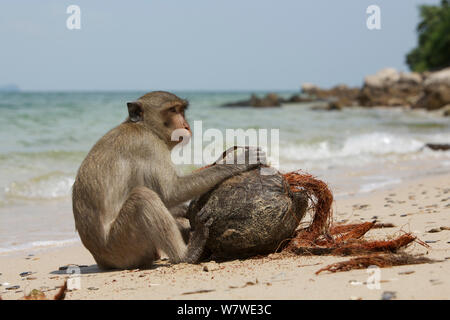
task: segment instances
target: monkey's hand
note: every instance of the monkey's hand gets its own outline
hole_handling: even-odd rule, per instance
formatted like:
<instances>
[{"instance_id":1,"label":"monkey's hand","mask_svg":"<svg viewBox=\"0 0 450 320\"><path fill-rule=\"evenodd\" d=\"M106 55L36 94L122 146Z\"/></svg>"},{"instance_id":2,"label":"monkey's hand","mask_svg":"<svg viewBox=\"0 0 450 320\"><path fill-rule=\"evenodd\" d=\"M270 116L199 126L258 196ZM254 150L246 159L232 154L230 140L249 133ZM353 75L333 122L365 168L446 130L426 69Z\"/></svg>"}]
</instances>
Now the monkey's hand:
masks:
<instances>
[{"instance_id":1,"label":"monkey's hand","mask_svg":"<svg viewBox=\"0 0 450 320\"><path fill-rule=\"evenodd\" d=\"M209 228L212 223L212 219L209 219L205 224L201 223L197 224L188 245L188 249L184 261L188 263L193 263L191 264L199 263L206 244L206 242L209 236Z\"/></svg>"},{"instance_id":2,"label":"monkey's hand","mask_svg":"<svg viewBox=\"0 0 450 320\"><path fill-rule=\"evenodd\" d=\"M235 146L226 150L222 155L214 164L222 165L224 164L231 165L240 171L246 171L257 167L266 164L266 153L259 147L243 146Z\"/></svg>"},{"instance_id":3,"label":"monkey's hand","mask_svg":"<svg viewBox=\"0 0 450 320\"><path fill-rule=\"evenodd\" d=\"M197 228L197 226L206 226L209 230L209 228L214 222L214 217L211 216L211 212L210 211L201 209L197 214L195 218L195 228Z\"/></svg>"}]
</instances>

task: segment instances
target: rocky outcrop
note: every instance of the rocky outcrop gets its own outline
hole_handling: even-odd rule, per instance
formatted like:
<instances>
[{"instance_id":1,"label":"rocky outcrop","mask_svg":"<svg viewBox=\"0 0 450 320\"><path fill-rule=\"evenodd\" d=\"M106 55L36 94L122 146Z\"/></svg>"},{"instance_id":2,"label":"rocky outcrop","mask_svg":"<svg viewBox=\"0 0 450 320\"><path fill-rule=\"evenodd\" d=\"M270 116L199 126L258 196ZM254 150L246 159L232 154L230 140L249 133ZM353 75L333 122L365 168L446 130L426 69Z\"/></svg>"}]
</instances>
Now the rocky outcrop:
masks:
<instances>
[{"instance_id":1,"label":"rocky outcrop","mask_svg":"<svg viewBox=\"0 0 450 320\"><path fill-rule=\"evenodd\" d=\"M339 101L327 101L322 103L313 105L310 109L316 111L340 111L343 109L343 105L340 104Z\"/></svg>"},{"instance_id":2,"label":"rocky outcrop","mask_svg":"<svg viewBox=\"0 0 450 320\"><path fill-rule=\"evenodd\" d=\"M358 105L369 107L374 106L412 106L418 101L423 92L423 77L418 73L403 73L391 68L387 68L379 71L374 75L370 75L365 78L363 86L357 98Z\"/></svg>"},{"instance_id":3,"label":"rocky outcrop","mask_svg":"<svg viewBox=\"0 0 450 320\"><path fill-rule=\"evenodd\" d=\"M316 86L309 84L302 84L302 92L313 98L317 101L326 101L322 104L315 105L311 108L314 110L340 110L344 107L352 106L356 105L357 98L360 92L359 88L351 88L345 85L341 84L334 87L330 89L321 89Z\"/></svg>"},{"instance_id":4,"label":"rocky outcrop","mask_svg":"<svg viewBox=\"0 0 450 320\"><path fill-rule=\"evenodd\" d=\"M290 97L290 98L283 100L280 101L283 103L307 103L316 101L316 99L312 97L300 95L301 94L295 94Z\"/></svg>"},{"instance_id":5,"label":"rocky outcrop","mask_svg":"<svg viewBox=\"0 0 450 320\"><path fill-rule=\"evenodd\" d=\"M322 89L312 83L303 83L301 94L295 94L287 99L283 99L274 93L270 93L261 99L253 94L249 100L235 102L224 105L229 107L240 106L265 107L275 107L285 103L320 102L311 107L315 110L340 110L345 107L354 106L372 107L377 106L383 106L387 107L398 106L435 110L445 116L450 116L450 67L436 72L415 73L399 72L391 67L379 71L373 75L365 76L363 88L352 88L345 85L338 85L330 89Z\"/></svg>"},{"instance_id":6,"label":"rocky outcrop","mask_svg":"<svg viewBox=\"0 0 450 320\"><path fill-rule=\"evenodd\" d=\"M311 83L303 83L301 87L301 91L306 94L311 95L317 90L319 90L319 87Z\"/></svg>"},{"instance_id":7,"label":"rocky outcrop","mask_svg":"<svg viewBox=\"0 0 450 320\"><path fill-rule=\"evenodd\" d=\"M260 98L258 97L254 94L252 94L249 100L246 100L229 103L222 105L225 107L279 107L281 104L281 100L276 93L270 93L265 96L266 97Z\"/></svg>"},{"instance_id":8,"label":"rocky outcrop","mask_svg":"<svg viewBox=\"0 0 450 320\"><path fill-rule=\"evenodd\" d=\"M450 144L440 144L428 143L424 146L432 150L437 151L446 151L450 150Z\"/></svg>"},{"instance_id":9,"label":"rocky outcrop","mask_svg":"<svg viewBox=\"0 0 450 320\"><path fill-rule=\"evenodd\" d=\"M20 90L19 86L15 84L8 84L4 85L1 85L0 88L0 92L19 92Z\"/></svg>"},{"instance_id":10,"label":"rocky outcrop","mask_svg":"<svg viewBox=\"0 0 450 320\"><path fill-rule=\"evenodd\" d=\"M314 109L323 110L339 110L344 107L357 105L370 107L375 106L411 106L417 102L423 92L423 78L421 74L417 73L403 73L391 68L379 70L376 74L365 77L363 88L350 88L345 85L339 85L327 90L321 89L314 85L307 83L302 86L302 91L308 95L314 97L319 100L324 100L328 101L326 106L319 105L314 107Z\"/></svg>"},{"instance_id":11,"label":"rocky outcrop","mask_svg":"<svg viewBox=\"0 0 450 320\"><path fill-rule=\"evenodd\" d=\"M442 115L448 117L450 117L450 104L447 105L442 108Z\"/></svg>"},{"instance_id":12,"label":"rocky outcrop","mask_svg":"<svg viewBox=\"0 0 450 320\"><path fill-rule=\"evenodd\" d=\"M414 103L413 108L421 108L429 110L434 110L442 108L449 104L450 104L450 68L447 68L440 71L429 74L423 84L424 89L422 94L415 104ZM443 112L446 114L449 112Z\"/></svg>"}]
</instances>

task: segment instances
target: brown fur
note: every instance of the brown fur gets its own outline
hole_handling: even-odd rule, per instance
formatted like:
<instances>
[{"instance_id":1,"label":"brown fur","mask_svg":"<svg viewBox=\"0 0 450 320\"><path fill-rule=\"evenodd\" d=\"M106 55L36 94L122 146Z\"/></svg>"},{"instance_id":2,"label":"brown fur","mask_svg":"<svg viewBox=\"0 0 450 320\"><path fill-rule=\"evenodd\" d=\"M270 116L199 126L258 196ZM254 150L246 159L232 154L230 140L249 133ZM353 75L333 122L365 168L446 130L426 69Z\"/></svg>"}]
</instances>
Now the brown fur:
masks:
<instances>
[{"instance_id":1,"label":"brown fur","mask_svg":"<svg viewBox=\"0 0 450 320\"><path fill-rule=\"evenodd\" d=\"M160 250L166 253L172 262L195 262L200 258L208 233L208 224L196 230L187 247L184 242L174 217L168 210L208 191L218 183L235 174L253 168L258 164L217 165L186 176L178 176L171 161L170 152L177 142L171 141L171 135L174 129L185 129L190 132L189 126L184 118L184 110L187 106L187 102L168 92L157 91L146 94L134 102L128 104L129 116L127 120L104 135L92 148L80 167L73 188L73 211L77 230L84 245L91 253L101 268L119 268L124 269L150 266L157 257Z\"/></svg>"}]
</instances>

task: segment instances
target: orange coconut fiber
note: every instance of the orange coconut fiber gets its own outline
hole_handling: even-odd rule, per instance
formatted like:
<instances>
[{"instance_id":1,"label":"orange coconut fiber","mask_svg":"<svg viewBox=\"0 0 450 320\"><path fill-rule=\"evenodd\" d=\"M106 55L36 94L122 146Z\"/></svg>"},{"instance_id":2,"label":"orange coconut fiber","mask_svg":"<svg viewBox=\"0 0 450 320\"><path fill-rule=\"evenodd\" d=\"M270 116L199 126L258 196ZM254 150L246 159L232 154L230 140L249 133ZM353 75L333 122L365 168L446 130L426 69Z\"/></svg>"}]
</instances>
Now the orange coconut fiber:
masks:
<instances>
[{"instance_id":1,"label":"orange coconut fiber","mask_svg":"<svg viewBox=\"0 0 450 320\"><path fill-rule=\"evenodd\" d=\"M362 239L365 234L376 225L375 222L367 222L358 224L338 225L332 225L332 210L333 196L326 183L308 174L295 171L283 175L288 183L292 192L297 192L302 191L306 192L311 202L311 209L313 217L310 225L305 228L297 230L294 236L284 249L299 254L324 255L322 254L344 255L367 254L375 252L395 252L399 249L406 246L417 238L412 235L407 233L391 240L371 241Z\"/></svg>"},{"instance_id":2,"label":"orange coconut fiber","mask_svg":"<svg viewBox=\"0 0 450 320\"><path fill-rule=\"evenodd\" d=\"M376 252L394 252L416 240L416 237L408 233L402 235L396 238L390 240L372 241L362 239L365 234L372 228L378 228L384 226L374 222L370 222L342 225L332 225L332 213L333 195L326 183L307 173L303 173L299 170L283 174L292 192L306 192L310 202L310 210L312 214L312 222L305 228L298 229L292 239L283 244L284 250L299 254L303 254L322 255L326 254L339 255L347 255L368 254ZM201 170L216 164L214 163L196 170ZM385 225L388 227L394 226L392 225Z\"/></svg>"},{"instance_id":3,"label":"orange coconut fiber","mask_svg":"<svg viewBox=\"0 0 450 320\"><path fill-rule=\"evenodd\" d=\"M364 269L372 266L376 266L380 268L384 268L388 267L405 265L416 264L433 263L438 261L433 260L423 256L415 256L405 253L401 253L399 254L375 254L358 257L348 260L332 264L325 267L317 271L316 274L326 271L333 273L338 272L348 271L356 269Z\"/></svg>"}]
</instances>

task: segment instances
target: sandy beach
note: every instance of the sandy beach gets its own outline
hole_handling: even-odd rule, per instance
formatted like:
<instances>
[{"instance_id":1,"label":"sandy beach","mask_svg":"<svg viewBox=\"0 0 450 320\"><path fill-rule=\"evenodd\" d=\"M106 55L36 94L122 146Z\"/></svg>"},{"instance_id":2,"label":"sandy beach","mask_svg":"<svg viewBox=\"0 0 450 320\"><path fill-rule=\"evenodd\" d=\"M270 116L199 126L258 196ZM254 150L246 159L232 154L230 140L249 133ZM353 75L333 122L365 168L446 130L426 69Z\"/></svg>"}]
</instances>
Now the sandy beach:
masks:
<instances>
[{"instance_id":1,"label":"sandy beach","mask_svg":"<svg viewBox=\"0 0 450 320\"><path fill-rule=\"evenodd\" d=\"M448 299L450 295L450 277L448 272L450 264L450 174L442 174L415 179L384 189L336 200L334 206L334 220L346 223L377 220L383 223L392 223L396 227L370 230L366 237L370 239L386 239L404 232L411 232L429 245L429 249L415 242L407 248L406 252L424 255L439 262L430 264L410 265L380 269L380 288L369 288L366 282L370 275L366 269L344 272L315 274L320 268L349 258L332 256L295 256L283 253L270 255L263 258L230 261L221 263L209 262L198 265L179 264L171 265L164 259L148 270L100 271L91 255L81 244L42 251L24 251L0 256L0 294L3 299L21 299L33 289L40 289L51 299L68 276L60 267L73 264L81 266L80 289L67 292L66 299L381 299L383 295L396 299ZM19 285L12 290L6 288Z\"/></svg>"},{"instance_id":2,"label":"sandy beach","mask_svg":"<svg viewBox=\"0 0 450 320\"><path fill-rule=\"evenodd\" d=\"M144 304L185 306L176 315L210 315L210 311L189 313L187 305L211 305L220 300L256 300L266 300L258 305L274 305L273 315L289 304L297 315L302 300L372 300L450 300L450 0L353 1L141 1L133 5L102 0L76 3L45 1L0 1L2 51L0 55L0 303L10 300L161 300ZM255 314L270 316L245 301L245 308L222 314ZM292 300L286 303L274 303L270 300ZM229 256L236 260L218 261Z\"/></svg>"}]
</instances>

